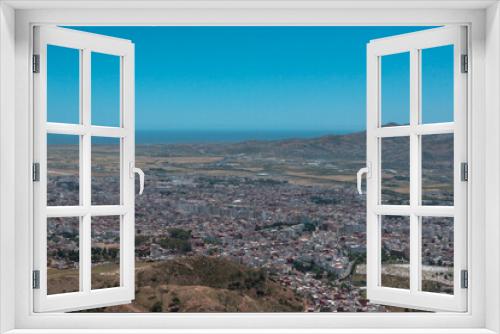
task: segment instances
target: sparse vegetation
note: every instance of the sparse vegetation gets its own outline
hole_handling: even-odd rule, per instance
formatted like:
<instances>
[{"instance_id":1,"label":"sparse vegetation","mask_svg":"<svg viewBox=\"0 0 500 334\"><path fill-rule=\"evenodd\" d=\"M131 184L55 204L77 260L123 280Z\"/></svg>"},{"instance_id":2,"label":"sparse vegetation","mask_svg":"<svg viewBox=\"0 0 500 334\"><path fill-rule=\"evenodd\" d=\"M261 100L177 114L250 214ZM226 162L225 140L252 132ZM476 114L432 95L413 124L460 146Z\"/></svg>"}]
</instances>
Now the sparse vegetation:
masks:
<instances>
[{"instance_id":1,"label":"sparse vegetation","mask_svg":"<svg viewBox=\"0 0 500 334\"><path fill-rule=\"evenodd\" d=\"M153 304L153 306L148 310L151 312L162 312L163 310L163 305L161 301L158 301Z\"/></svg>"},{"instance_id":2,"label":"sparse vegetation","mask_svg":"<svg viewBox=\"0 0 500 334\"><path fill-rule=\"evenodd\" d=\"M191 231L178 228L172 228L168 230L169 234L169 237L159 238L157 241L162 248L172 250L181 253L189 253L192 249L191 240Z\"/></svg>"}]
</instances>

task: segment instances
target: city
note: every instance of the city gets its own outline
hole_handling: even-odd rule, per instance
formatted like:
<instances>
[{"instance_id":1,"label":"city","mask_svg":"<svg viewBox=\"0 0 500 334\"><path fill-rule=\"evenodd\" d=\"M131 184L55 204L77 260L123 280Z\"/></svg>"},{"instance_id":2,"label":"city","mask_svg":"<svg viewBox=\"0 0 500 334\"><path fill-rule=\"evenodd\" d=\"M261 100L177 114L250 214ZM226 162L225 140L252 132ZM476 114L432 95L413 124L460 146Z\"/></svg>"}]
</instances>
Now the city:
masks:
<instances>
[{"instance_id":1,"label":"city","mask_svg":"<svg viewBox=\"0 0 500 334\"><path fill-rule=\"evenodd\" d=\"M253 140L231 143L163 144L139 144L136 148L136 162L146 173L145 194L136 197L136 300L129 306L103 308L98 311L113 312L264 311L269 312L297 311L310 312L384 312L405 310L371 303L366 298L366 205L364 196L356 194L355 173L364 164L365 136L361 133L269 141ZM155 282L148 271L175 267L179 263L203 265L208 261L213 265L236 266L245 273L259 272L272 292L278 285L284 289L278 299L286 302L262 304L262 298L274 300L270 292L248 293L255 303L239 309L215 304L210 307L189 304L177 283ZM423 291L453 293L453 218L422 218ZM49 293L78 291L78 218L52 218L48 225L48 241ZM409 288L409 217L386 216L381 218L382 238L382 286ZM119 286L119 217L94 217L92 221L92 288ZM78 145L49 145L48 162L48 205L69 205L78 201ZM448 205L453 202L452 178L444 170L450 167L450 149L452 154L452 137L429 141L426 156L431 163L423 163L425 200L427 204ZM119 204L119 145L93 145L92 188L93 204ZM390 203L404 203L408 195L408 163L403 144L393 143L383 168L383 198ZM158 297L160 285L167 291L168 302ZM228 291L238 291L239 285L230 285ZM240 295L256 289L241 288ZM227 262L214 262L210 259L220 259ZM179 292L173 295L173 285Z\"/></svg>"}]
</instances>

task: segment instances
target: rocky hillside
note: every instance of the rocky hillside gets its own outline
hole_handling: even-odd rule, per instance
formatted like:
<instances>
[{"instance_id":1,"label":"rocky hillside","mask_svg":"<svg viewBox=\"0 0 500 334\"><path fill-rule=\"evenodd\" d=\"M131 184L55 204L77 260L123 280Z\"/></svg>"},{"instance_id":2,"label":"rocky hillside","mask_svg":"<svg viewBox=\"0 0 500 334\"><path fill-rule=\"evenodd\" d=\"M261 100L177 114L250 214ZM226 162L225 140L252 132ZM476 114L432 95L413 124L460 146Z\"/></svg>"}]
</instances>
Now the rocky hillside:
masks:
<instances>
[{"instance_id":1,"label":"rocky hillside","mask_svg":"<svg viewBox=\"0 0 500 334\"><path fill-rule=\"evenodd\" d=\"M188 144L160 144L144 145L138 144L137 148L139 155L145 148L151 156L151 154L159 156L228 156L244 154L250 156L281 158L306 159L320 159L335 160L335 158L339 158L343 160L355 160L364 159L366 138L364 132L360 132L346 135L332 135L308 139L300 138L294 138L282 140L251 140L233 143L210 143Z\"/></svg>"},{"instance_id":2,"label":"rocky hillside","mask_svg":"<svg viewBox=\"0 0 500 334\"><path fill-rule=\"evenodd\" d=\"M91 311L118 312L280 312L302 312L304 308L304 301L291 290L283 287L278 283L273 281L263 270L252 269L228 260L217 258L196 256L198 257L183 257L179 259L147 264L139 266L136 273L136 298L132 304L110 307Z\"/></svg>"}]
</instances>

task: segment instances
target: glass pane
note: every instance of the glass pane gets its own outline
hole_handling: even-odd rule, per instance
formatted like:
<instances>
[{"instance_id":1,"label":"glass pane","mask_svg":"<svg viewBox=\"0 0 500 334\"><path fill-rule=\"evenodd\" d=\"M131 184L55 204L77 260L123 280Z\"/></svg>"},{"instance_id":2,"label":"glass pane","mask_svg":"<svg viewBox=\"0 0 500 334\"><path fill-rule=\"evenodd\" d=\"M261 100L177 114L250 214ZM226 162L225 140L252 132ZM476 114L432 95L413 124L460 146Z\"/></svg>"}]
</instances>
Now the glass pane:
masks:
<instances>
[{"instance_id":1,"label":"glass pane","mask_svg":"<svg viewBox=\"0 0 500 334\"><path fill-rule=\"evenodd\" d=\"M92 137L92 151L91 155L92 165L92 205L120 205L120 138Z\"/></svg>"},{"instance_id":2,"label":"glass pane","mask_svg":"<svg viewBox=\"0 0 500 334\"><path fill-rule=\"evenodd\" d=\"M439 134L437 135L425 135L421 137L422 146L421 150L422 154L422 205L433 205L454 206L454 165L453 134Z\"/></svg>"},{"instance_id":3,"label":"glass pane","mask_svg":"<svg viewBox=\"0 0 500 334\"><path fill-rule=\"evenodd\" d=\"M381 141L381 204L392 205L409 205L410 198L409 197L409 160L410 142L409 137L395 137L393 138L382 138Z\"/></svg>"},{"instance_id":4,"label":"glass pane","mask_svg":"<svg viewBox=\"0 0 500 334\"><path fill-rule=\"evenodd\" d=\"M406 289L410 289L410 263L409 259L410 253L410 218L407 216L381 216L381 223L381 286Z\"/></svg>"},{"instance_id":5,"label":"glass pane","mask_svg":"<svg viewBox=\"0 0 500 334\"><path fill-rule=\"evenodd\" d=\"M91 106L92 110L91 115L92 125L120 127L120 57L116 56L98 53L93 52L91 58L92 68L91 72L92 80L91 85L92 89Z\"/></svg>"},{"instance_id":6,"label":"glass pane","mask_svg":"<svg viewBox=\"0 0 500 334\"><path fill-rule=\"evenodd\" d=\"M381 126L392 126L405 125L409 124L410 116L410 52L383 56L381 58Z\"/></svg>"},{"instance_id":7,"label":"glass pane","mask_svg":"<svg viewBox=\"0 0 500 334\"><path fill-rule=\"evenodd\" d=\"M58 206L79 205L79 136L73 135L47 134L47 206Z\"/></svg>"},{"instance_id":8,"label":"glass pane","mask_svg":"<svg viewBox=\"0 0 500 334\"><path fill-rule=\"evenodd\" d=\"M74 49L51 45L47 45L47 122L72 123L76 124L80 122L80 116L79 99L80 89L79 84L80 52L78 49Z\"/></svg>"},{"instance_id":9,"label":"glass pane","mask_svg":"<svg viewBox=\"0 0 500 334\"><path fill-rule=\"evenodd\" d=\"M62 218L47 218L47 294L55 294L79 291L79 227L80 219L77 217L66 217Z\"/></svg>"},{"instance_id":10,"label":"glass pane","mask_svg":"<svg viewBox=\"0 0 500 334\"><path fill-rule=\"evenodd\" d=\"M450 45L421 50L422 64L422 85L422 123L452 122L454 118L453 116L454 98L454 73L453 69L454 63L454 49L453 45Z\"/></svg>"},{"instance_id":11,"label":"glass pane","mask_svg":"<svg viewBox=\"0 0 500 334\"><path fill-rule=\"evenodd\" d=\"M454 274L453 276L454 264L454 219L449 217L421 217L422 227L422 291L453 294Z\"/></svg>"},{"instance_id":12,"label":"glass pane","mask_svg":"<svg viewBox=\"0 0 500 334\"><path fill-rule=\"evenodd\" d=\"M100 289L120 286L120 216L100 216L98 217L92 217L91 228L92 250L92 276L91 285L92 289Z\"/></svg>"}]
</instances>

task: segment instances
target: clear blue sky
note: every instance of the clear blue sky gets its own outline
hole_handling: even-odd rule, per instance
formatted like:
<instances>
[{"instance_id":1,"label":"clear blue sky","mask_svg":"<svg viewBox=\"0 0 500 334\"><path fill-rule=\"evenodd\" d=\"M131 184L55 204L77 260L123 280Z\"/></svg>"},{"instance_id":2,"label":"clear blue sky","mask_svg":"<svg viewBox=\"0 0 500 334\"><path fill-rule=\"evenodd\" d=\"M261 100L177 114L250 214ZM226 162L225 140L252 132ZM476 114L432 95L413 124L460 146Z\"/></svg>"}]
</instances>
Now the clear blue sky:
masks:
<instances>
[{"instance_id":1,"label":"clear blue sky","mask_svg":"<svg viewBox=\"0 0 500 334\"><path fill-rule=\"evenodd\" d=\"M78 29L132 40L136 46L136 129L141 130L273 130L347 132L365 129L366 44L372 39L419 30L417 27L87 27ZM49 50L49 121L73 122L78 96L77 67L78 55L70 50ZM451 76L450 47L424 53L423 77L426 82L423 94L424 122L448 120L452 108L451 95L453 85ZM93 123L101 125L116 125L118 102L118 61L110 56L94 54L92 64L93 87L92 94ZM404 54L383 61L383 87L390 87L383 91L383 122L407 123L408 91L408 59Z\"/></svg>"}]
</instances>

